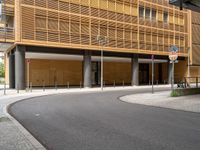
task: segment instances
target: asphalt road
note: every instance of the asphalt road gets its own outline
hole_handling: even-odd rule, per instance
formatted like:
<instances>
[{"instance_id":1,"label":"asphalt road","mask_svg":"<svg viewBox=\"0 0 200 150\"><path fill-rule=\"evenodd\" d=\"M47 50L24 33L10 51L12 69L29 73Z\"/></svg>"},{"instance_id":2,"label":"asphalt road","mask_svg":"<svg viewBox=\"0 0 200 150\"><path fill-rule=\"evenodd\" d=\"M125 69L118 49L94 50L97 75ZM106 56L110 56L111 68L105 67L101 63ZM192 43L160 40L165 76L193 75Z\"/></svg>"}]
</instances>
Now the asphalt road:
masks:
<instances>
[{"instance_id":1,"label":"asphalt road","mask_svg":"<svg viewBox=\"0 0 200 150\"><path fill-rule=\"evenodd\" d=\"M126 103L119 100L118 98L123 95L141 92L147 92L151 89L141 89L143 90L127 91L122 91L90 93L64 94L34 98L16 103L10 107L10 113L44 145L47 149L60 150L200 150L200 114L173 110Z\"/></svg>"}]
</instances>

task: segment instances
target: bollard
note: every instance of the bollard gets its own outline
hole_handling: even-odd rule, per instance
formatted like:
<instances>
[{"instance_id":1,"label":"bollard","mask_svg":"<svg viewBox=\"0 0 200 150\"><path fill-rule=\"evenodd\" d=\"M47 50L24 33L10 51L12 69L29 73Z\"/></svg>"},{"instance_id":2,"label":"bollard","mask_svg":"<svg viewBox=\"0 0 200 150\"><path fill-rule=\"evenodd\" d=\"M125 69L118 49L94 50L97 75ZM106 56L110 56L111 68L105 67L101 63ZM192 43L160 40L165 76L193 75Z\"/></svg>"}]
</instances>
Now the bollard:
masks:
<instances>
[{"instance_id":1,"label":"bollard","mask_svg":"<svg viewBox=\"0 0 200 150\"><path fill-rule=\"evenodd\" d=\"M30 92L32 92L32 82L30 82Z\"/></svg>"},{"instance_id":2,"label":"bollard","mask_svg":"<svg viewBox=\"0 0 200 150\"><path fill-rule=\"evenodd\" d=\"M124 89L124 79L122 84L123 86Z\"/></svg>"},{"instance_id":3,"label":"bollard","mask_svg":"<svg viewBox=\"0 0 200 150\"><path fill-rule=\"evenodd\" d=\"M6 95L6 83L4 81L4 95Z\"/></svg>"},{"instance_id":4,"label":"bollard","mask_svg":"<svg viewBox=\"0 0 200 150\"><path fill-rule=\"evenodd\" d=\"M17 93L19 93L19 87L17 83Z\"/></svg>"},{"instance_id":5,"label":"bollard","mask_svg":"<svg viewBox=\"0 0 200 150\"><path fill-rule=\"evenodd\" d=\"M80 80L80 90L82 87L82 82Z\"/></svg>"},{"instance_id":6,"label":"bollard","mask_svg":"<svg viewBox=\"0 0 200 150\"><path fill-rule=\"evenodd\" d=\"M55 82L55 90L57 90L57 82Z\"/></svg>"},{"instance_id":7,"label":"bollard","mask_svg":"<svg viewBox=\"0 0 200 150\"><path fill-rule=\"evenodd\" d=\"M43 80L43 91L45 91L45 82Z\"/></svg>"},{"instance_id":8,"label":"bollard","mask_svg":"<svg viewBox=\"0 0 200 150\"><path fill-rule=\"evenodd\" d=\"M69 90L69 82L67 82L67 87Z\"/></svg>"}]
</instances>

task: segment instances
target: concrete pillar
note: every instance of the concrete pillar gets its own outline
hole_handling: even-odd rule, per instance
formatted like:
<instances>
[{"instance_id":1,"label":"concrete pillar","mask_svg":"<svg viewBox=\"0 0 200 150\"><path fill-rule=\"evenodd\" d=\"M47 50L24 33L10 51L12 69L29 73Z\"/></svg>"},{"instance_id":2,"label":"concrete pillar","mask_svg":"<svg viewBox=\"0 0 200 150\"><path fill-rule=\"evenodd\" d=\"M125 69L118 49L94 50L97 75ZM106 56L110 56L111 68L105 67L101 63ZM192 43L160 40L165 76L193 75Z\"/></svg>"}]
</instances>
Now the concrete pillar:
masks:
<instances>
[{"instance_id":1,"label":"concrete pillar","mask_svg":"<svg viewBox=\"0 0 200 150\"><path fill-rule=\"evenodd\" d=\"M91 88L92 84L91 86L91 75L92 65L91 56L91 52L89 51L85 51L84 56L84 61L83 59L84 63L83 69L84 79L84 88Z\"/></svg>"},{"instance_id":2,"label":"concrete pillar","mask_svg":"<svg viewBox=\"0 0 200 150\"><path fill-rule=\"evenodd\" d=\"M132 86L135 86L133 85L138 86L139 84L139 59L138 54L134 54L131 60L131 65L132 69L131 67L132 71Z\"/></svg>"},{"instance_id":3,"label":"concrete pillar","mask_svg":"<svg viewBox=\"0 0 200 150\"><path fill-rule=\"evenodd\" d=\"M168 65L168 84L171 84L172 80L172 73L173 67L172 63L169 62Z\"/></svg>"},{"instance_id":4,"label":"concrete pillar","mask_svg":"<svg viewBox=\"0 0 200 150\"><path fill-rule=\"evenodd\" d=\"M14 89L15 87L15 57L13 53L10 53L9 58L9 88Z\"/></svg>"},{"instance_id":5,"label":"concrete pillar","mask_svg":"<svg viewBox=\"0 0 200 150\"><path fill-rule=\"evenodd\" d=\"M15 88L20 90L24 90L25 88L25 46L21 46L17 45L16 47L15 56Z\"/></svg>"}]
</instances>

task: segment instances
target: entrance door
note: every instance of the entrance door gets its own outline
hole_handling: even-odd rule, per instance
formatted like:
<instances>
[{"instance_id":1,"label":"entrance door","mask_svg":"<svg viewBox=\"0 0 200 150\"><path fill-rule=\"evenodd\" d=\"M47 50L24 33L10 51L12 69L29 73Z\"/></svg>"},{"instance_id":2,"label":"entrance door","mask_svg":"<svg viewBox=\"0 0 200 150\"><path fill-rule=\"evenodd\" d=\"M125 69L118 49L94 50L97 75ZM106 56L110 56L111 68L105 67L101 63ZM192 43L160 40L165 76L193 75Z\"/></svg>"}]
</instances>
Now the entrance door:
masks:
<instances>
[{"instance_id":1,"label":"entrance door","mask_svg":"<svg viewBox=\"0 0 200 150\"><path fill-rule=\"evenodd\" d=\"M139 64L139 84L141 85L145 85L149 83L149 64Z\"/></svg>"}]
</instances>

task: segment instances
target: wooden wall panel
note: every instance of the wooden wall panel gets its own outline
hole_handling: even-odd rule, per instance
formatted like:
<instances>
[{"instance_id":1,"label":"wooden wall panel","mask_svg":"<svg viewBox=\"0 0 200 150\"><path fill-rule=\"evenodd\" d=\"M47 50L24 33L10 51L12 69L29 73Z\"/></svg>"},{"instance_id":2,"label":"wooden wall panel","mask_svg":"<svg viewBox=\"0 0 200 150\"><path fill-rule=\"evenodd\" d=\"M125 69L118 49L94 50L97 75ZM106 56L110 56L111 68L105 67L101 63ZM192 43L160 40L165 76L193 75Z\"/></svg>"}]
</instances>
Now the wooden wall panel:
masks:
<instances>
[{"instance_id":1,"label":"wooden wall panel","mask_svg":"<svg viewBox=\"0 0 200 150\"><path fill-rule=\"evenodd\" d=\"M71 61L51 60L45 60L35 59L31 59L30 68L30 82L32 82L32 85L35 86L41 86L45 83L46 86L55 86L55 84L60 85L66 86L68 81L70 84L71 85L79 85L82 80L82 62L78 61Z\"/></svg>"},{"instance_id":2,"label":"wooden wall panel","mask_svg":"<svg viewBox=\"0 0 200 150\"><path fill-rule=\"evenodd\" d=\"M196 65L200 65L200 34L199 36L200 30L200 13L192 12L192 64Z\"/></svg>"},{"instance_id":3,"label":"wooden wall panel","mask_svg":"<svg viewBox=\"0 0 200 150\"><path fill-rule=\"evenodd\" d=\"M121 62L123 63L115 62L105 62L104 65L104 78L105 84L108 84L113 85L113 84L115 80L116 84L118 84L122 85L123 81L127 84L130 84L131 82L131 63L125 63Z\"/></svg>"}]
</instances>

